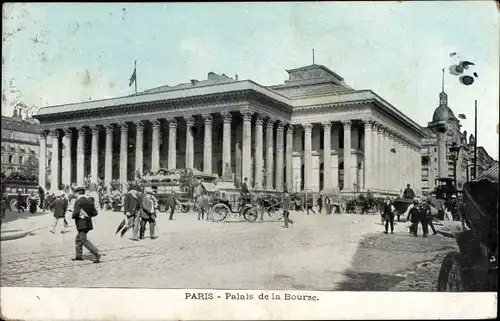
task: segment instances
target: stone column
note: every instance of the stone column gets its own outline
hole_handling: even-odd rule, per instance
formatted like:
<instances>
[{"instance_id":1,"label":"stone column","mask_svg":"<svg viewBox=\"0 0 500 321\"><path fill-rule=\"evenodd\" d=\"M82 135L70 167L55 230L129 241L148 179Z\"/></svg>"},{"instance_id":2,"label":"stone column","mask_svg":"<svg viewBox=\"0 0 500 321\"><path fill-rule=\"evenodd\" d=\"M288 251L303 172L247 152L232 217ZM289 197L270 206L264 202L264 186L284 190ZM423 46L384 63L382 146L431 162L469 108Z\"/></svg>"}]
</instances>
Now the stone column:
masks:
<instances>
[{"instance_id":1,"label":"stone column","mask_svg":"<svg viewBox=\"0 0 500 321\"><path fill-rule=\"evenodd\" d=\"M343 191L351 191L353 187L352 183L352 172L351 139L351 121L343 121L344 137L343 161L344 165L344 177L343 181L344 181Z\"/></svg>"},{"instance_id":2,"label":"stone column","mask_svg":"<svg viewBox=\"0 0 500 321\"><path fill-rule=\"evenodd\" d=\"M385 190L388 191L390 190L390 175L391 171L390 162L390 154L389 137L389 133L390 133L388 128L385 128L383 134L383 149L384 165L383 174L384 172L383 179L383 185Z\"/></svg>"},{"instance_id":3,"label":"stone column","mask_svg":"<svg viewBox=\"0 0 500 321\"><path fill-rule=\"evenodd\" d=\"M51 131L52 152L51 169L51 185L50 189L51 191L55 191L59 190L59 171L60 167L59 160L59 133L57 129Z\"/></svg>"},{"instance_id":4,"label":"stone column","mask_svg":"<svg viewBox=\"0 0 500 321\"><path fill-rule=\"evenodd\" d=\"M439 131L437 135L438 139L438 177L448 177L449 175L449 169L447 155L446 133L440 132Z\"/></svg>"},{"instance_id":5,"label":"stone column","mask_svg":"<svg viewBox=\"0 0 500 321\"><path fill-rule=\"evenodd\" d=\"M160 120L156 119L151 121L152 127L152 134L151 155L151 170L154 174L155 173L159 170L160 166L160 129L161 125Z\"/></svg>"},{"instance_id":6,"label":"stone column","mask_svg":"<svg viewBox=\"0 0 500 321\"><path fill-rule=\"evenodd\" d=\"M127 173L128 151L128 126L126 123L122 123L121 125L120 150L120 174L119 178L123 191L127 190Z\"/></svg>"},{"instance_id":7,"label":"stone column","mask_svg":"<svg viewBox=\"0 0 500 321\"><path fill-rule=\"evenodd\" d=\"M396 152L394 156L395 168L394 167L395 175L395 180L396 184L395 189L399 194L400 189L402 189L401 176L401 165L400 155L401 157L400 138L398 133L395 137L395 148Z\"/></svg>"},{"instance_id":8,"label":"stone column","mask_svg":"<svg viewBox=\"0 0 500 321\"><path fill-rule=\"evenodd\" d=\"M191 116L186 116L184 117L186 124L186 145L185 160L186 168L190 168L193 169L194 167L194 145L192 127L194 126L195 122L194 118Z\"/></svg>"},{"instance_id":9,"label":"stone column","mask_svg":"<svg viewBox=\"0 0 500 321\"><path fill-rule=\"evenodd\" d=\"M283 190L284 176L283 178L284 162L284 125L280 122L277 127L277 134L276 141L277 139L276 154L276 190L282 192Z\"/></svg>"},{"instance_id":10,"label":"stone column","mask_svg":"<svg viewBox=\"0 0 500 321\"><path fill-rule=\"evenodd\" d=\"M293 177L293 137L294 129L292 124L289 124L287 129L286 136L286 175L287 189L290 194L293 190L294 186Z\"/></svg>"},{"instance_id":11,"label":"stone column","mask_svg":"<svg viewBox=\"0 0 500 321\"><path fill-rule=\"evenodd\" d=\"M364 188L367 190L373 188L373 174L374 170L373 163L373 154L372 135L372 131L373 121L365 121L364 124Z\"/></svg>"},{"instance_id":12,"label":"stone column","mask_svg":"<svg viewBox=\"0 0 500 321\"><path fill-rule=\"evenodd\" d=\"M46 185L46 174L47 170L46 166L47 162L47 150L46 152L47 145L46 132L42 131L41 130L39 137L40 150L39 153L39 184L45 191Z\"/></svg>"},{"instance_id":13,"label":"stone column","mask_svg":"<svg viewBox=\"0 0 500 321\"><path fill-rule=\"evenodd\" d=\"M77 185L79 186L84 186L85 174L85 141L86 129L83 127L81 127L78 132L77 149Z\"/></svg>"},{"instance_id":14,"label":"stone column","mask_svg":"<svg viewBox=\"0 0 500 321\"><path fill-rule=\"evenodd\" d=\"M248 111L242 111L243 124L242 149L242 177L243 181L246 178L251 181L251 126L252 112Z\"/></svg>"},{"instance_id":15,"label":"stone column","mask_svg":"<svg viewBox=\"0 0 500 321\"><path fill-rule=\"evenodd\" d=\"M421 195L422 191L422 174L421 155L421 148L417 146L415 149L415 156L417 164L416 165L415 169L416 177L415 186L415 190L418 195ZM457 167L457 171L459 170Z\"/></svg>"},{"instance_id":16,"label":"stone column","mask_svg":"<svg viewBox=\"0 0 500 321\"><path fill-rule=\"evenodd\" d=\"M207 115L203 115L204 123L205 123L204 142L204 162L203 160L204 168L204 173L209 174L213 173L212 172L212 135L213 117L209 114Z\"/></svg>"},{"instance_id":17,"label":"stone column","mask_svg":"<svg viewBox=\"0 0 500 321\"><path fill-rule=\"evenodd\" d=\"M168 170L172 170L176 169L177 165L176 163L177 157L176 151L177 135L177 122L175 118L172 118L168 120L169 126L169 140L168 161Z\"/></svg>"},{"instance_id":18,"label":"stone column","mask_svg":"<svg viewBox=\"0 0 500 321\"><path fill-rule=\"evenodd\" d=\"M384 190L383 181L384 160L383 147L383 127L381 124L377 124L377 129L376 127L377 135L377 175L376 173L377 181L377 189L380 190Z\"/></svg>"},{"instance_id":19,"label":"stone column","mask_svg":"<svg viewBox=\"0 0 500 321\"><path fill-rule=\"evenodd\" d=\"M274 186L273 181L274 168L273 159L274 153L273 149L274 137L274 120L269 118L267 122L266 133L266 163L265 167L266 171L266 190L273 190Z\"/></svg>"},{"instance_id":20,"label":"stone column","mask_svg":"<svg viewBox=\"0 0 500 321\"><path fill-rule=\"evenodd\" d=\"M107 124L105 128L106 130L106 135L105 156L105 184L108 188L111 186L112 176L112 157L113 141L113 137L114 125L112 124Z\"/></svg>"},{"instance_id":21,"label":"stone column","mask_svg":"<svg viewBox=\"0 0 500 321\"><path fill-rule=\"evenodd\" d=\"M305 190L311 191L312 187L312 130L312 124L307 123L302 125L304 129L304 182L304 186Z\"/></svg>"},{"instance_id":22,"label":"stone column","mask_svg":"<svg viewBox=\"0 0 500 321\"><path fill-rule=\"evenodd\" d=\"M263 116L258 113L255 126L255 159L254 174L255 172L254 188L257 190L261 190L263 186L262 182L263 180L263 170L262 172L263 166Z\"/></svg>"},{"instance_id":23,"label":"stone column","mask_svg":"<svg viewBox=\"0 0 500 321\"><path fill-rule=\"evenodd\" d=\"M231 126L232 116L230 112L224 112L220 114L223 119L223 166L222 171L224 174L226 170L226 166L229 166L229 168L232 168L231 157Z\"/></svg>"},{"instance_id":24,"label":"stone column","mask_svg":"<svg viewBox=\"0 0 500 321\"><path fill-rule=\"evenodd\" d=\"M91 183L97 183L98 181L98 152L99 134L99 130L100 130L98 126L95 126L91 128L92 132L91 153Z\"/></svg>"},{"instance_id":25,"label":"stone column","mask_svg":"<svg viewBox=\"0 0 500 321\"><path fill-rule=\"evenodd\" d=\"M143 166L144 134L144 121L140 120L142 121L139 121L135 122L136 128L136 133L135 154L135 171L136 173L138 169L139 170L142 176L143 172ZM136 175L134 172L134 178Z\"/></svg>"},{"instance_id":26,"label":"stone column","mask_svg":"<svg viewBox=\"0 0 500 321\"><path fill-rule=\"evenodd\" d=\"M323 123L324 138L324 142L323 153L324 151L323 160L323 169L324 173L323 178L323 189L332 189L331 161L331 121Z\"/></svg>"},{"instance_id":27,"label":"stone column","mask_svg":"<svg viewBox=\"0 0 500 321\"><path fill-rule=\"evenodd\" d=\"M369 165L371 167L364 171L370 176L367 189L371 189L372 190L376 189L378 181L378 165L379 167L378 158L379 148L378 143L378 139L377 124L373 121L368 121L371 122L371 152L372 153L371 157L371 161ZM370 171L372 173L367 173ZM365 166L366 169L366 163ZM365 145L366 147L366 142ZM371 184L370 182L371 179Z\"/></svg>"},{"instance_id":28,"label":"stone column","mask_svg":"<svg viewBox=\"0 0 500 321\"><path fill-rule=\"evenodd\" d=\"M62 168L62 183L66 185L71 185L72 158L71 156L72 144L72 129L70 128L65 128L64 133L64 149L63 162L64 166Z\"/></svg>"}]
</instances>

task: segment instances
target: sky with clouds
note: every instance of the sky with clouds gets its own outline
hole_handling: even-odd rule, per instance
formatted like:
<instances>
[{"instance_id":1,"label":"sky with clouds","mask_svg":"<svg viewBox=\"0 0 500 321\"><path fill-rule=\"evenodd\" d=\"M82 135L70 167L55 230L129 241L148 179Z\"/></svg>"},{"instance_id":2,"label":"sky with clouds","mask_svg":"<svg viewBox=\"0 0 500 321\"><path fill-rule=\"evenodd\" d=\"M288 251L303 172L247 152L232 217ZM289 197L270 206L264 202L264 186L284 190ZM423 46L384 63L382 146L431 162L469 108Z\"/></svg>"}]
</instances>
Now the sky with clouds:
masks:
<instances>
[{"instance_id":1,"label":"sky with clouds","mask_svg":"<svg viewBox=\"0 0 500 321\"><path fill-rule=\"evenodd\" d=\"M342 76L348 85L356 89L371 89L421 125L426 126L439 102L438 95L441 90L441 70L457 62L448 55L456 51L461 58L475 62L474 70L479 76L474 84L468 87L459 84L458 79L446 73L445 89L449 96L449 105L456 115L464 112L468 120L462 120L463 129L473 134L474 99L478 99L478 141L494 158L498 159L499 75L499 19L495 1L427 1L423 2L365 2L239 3L95 4L3 4L3 84L2 115L12 115L12 102L21 101L30 106L43 106L101 99L132 94L134 89L127 85L136 59L138 90L187 82L191 79L205 79L210 71L252 80L264 85L280 84L289 77L284 70L311 64L313 47L317 64L323 64Z\"/></svg>"}]
</instances>

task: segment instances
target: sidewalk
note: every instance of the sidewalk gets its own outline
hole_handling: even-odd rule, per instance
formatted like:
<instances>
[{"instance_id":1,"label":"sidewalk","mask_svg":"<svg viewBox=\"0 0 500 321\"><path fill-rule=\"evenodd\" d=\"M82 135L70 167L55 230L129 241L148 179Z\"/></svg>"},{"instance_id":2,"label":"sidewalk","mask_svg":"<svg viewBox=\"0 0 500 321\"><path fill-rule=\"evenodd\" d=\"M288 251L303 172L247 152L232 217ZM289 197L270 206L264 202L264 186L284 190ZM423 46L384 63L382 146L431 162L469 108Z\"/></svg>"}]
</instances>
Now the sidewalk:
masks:
<instances>
[{"instance_id":1,"label":"sidewalk","mask_svg":"<svg viewBox=\"0 0 500 321\"><path fill-rule=\"evenodd\" d=\"M2 221L0 233L0 241L6 241L18 239L25 237L29 235L33 235L36 231L47 228L47 217L50 221L51 212L38 212L34 214L21 213L21 214L10 210L7 214L7 219Z\"/></svg>"}]
</instances>

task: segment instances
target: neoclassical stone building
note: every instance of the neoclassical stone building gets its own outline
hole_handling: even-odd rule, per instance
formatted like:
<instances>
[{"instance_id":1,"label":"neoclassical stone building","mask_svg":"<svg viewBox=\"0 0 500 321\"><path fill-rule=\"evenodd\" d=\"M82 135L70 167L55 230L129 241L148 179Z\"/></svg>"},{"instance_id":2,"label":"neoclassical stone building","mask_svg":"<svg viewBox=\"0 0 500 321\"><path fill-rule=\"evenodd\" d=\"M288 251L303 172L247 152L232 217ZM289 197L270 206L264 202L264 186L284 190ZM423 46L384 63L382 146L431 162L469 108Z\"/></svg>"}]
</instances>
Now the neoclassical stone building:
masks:
<instances>
[{"instance_id":1,"label":"neoclassical stone building","mask_svg":"<svg viewBox=\"0 0 500 321\"><path fill-rule=\"evenodd\" d=\"M346 85L342 77L322 65L311 65L287 71L290 77L284 84L266 87L249 80L242 81L210 72L206 80L196 80L175 86L163 86L125 97L41 108L36 116L43 130L40 146L42 164L47 150L45 137L49 134L53 138L52 151L53 156L51 181L53 188L60 182L66 184L75 181L80 185L89 173L94 181L100 176L107 183L118 178L123 184L132 179L137 169L144 171L192 167L208 173L221 175L228 163L237 179L248 178L254 190L281 191L286 187L290 191L307 190L314 193L339 187L345 194L369 190L383 194L397 194L408 182L420 193L421 174L420 157L421 140L424 135L421 127L371 90L355 90ZM40 175L46 175L41 166Z\"/></svg>"}]
</instances>

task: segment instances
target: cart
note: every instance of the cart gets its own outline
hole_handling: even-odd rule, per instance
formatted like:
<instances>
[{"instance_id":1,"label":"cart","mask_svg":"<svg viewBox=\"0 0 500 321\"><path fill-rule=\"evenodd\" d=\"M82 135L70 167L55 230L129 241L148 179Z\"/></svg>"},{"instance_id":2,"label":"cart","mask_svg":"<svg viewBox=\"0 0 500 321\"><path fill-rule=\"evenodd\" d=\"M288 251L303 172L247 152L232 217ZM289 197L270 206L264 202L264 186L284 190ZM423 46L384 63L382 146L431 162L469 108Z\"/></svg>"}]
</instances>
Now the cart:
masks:
<instances>
[{"instance_id":1,"label":"cart","mask_svg":"<svg viewBox=\"0 0 500 321\"><path fill-rule=\"evenodd\" d=\"M498 232L497 228L498 218L498 175L495 181L484 179L463 184L463 199L459 206L459 215L462 222L462 231L454 234L459 250L448 253L444 259L439 273L437 290L443 292L456 292L497 291L498 285L498 251L497 242Z\"/></svg>"},{"instance_id":2,"label":"cart","mask_svg":"<svg viewBox=\"0 0 500 321\"><path fill-rule=\"evenodd\" d=\"M413 200L408 198L398 197L393 201L393 205L395 209L395 213L398 223L400 220L400 216L406 213L410 205L413 204Z\"/></svg>"},{"instance_id":3,"label":"cart","mask_svg":"<svg viewBox=\"0 0 500 321\"><path fill-rule=\"evenodd\" d=\"M246 201L240 196L235 194L230 196L226 195L222 195L219 197L214 197L213 205L211 206L209 214L210 219L215 222L220 222L225 220L230 215L238 218L242 216L246 221L251 222L255 222L258 217L258 213L257 209L258 205L254 196L250 201Z\"/></svg>"}]
</instances>

